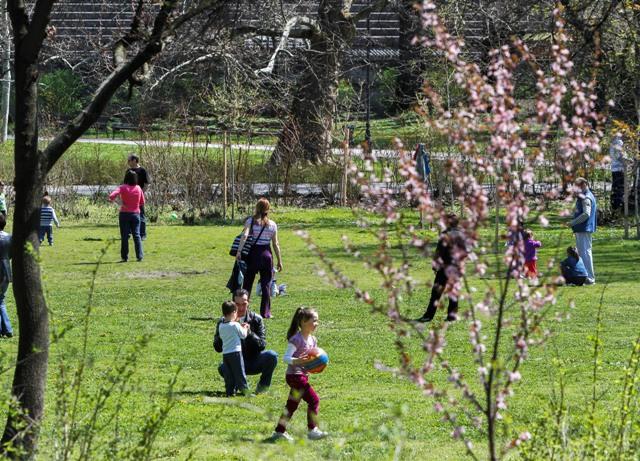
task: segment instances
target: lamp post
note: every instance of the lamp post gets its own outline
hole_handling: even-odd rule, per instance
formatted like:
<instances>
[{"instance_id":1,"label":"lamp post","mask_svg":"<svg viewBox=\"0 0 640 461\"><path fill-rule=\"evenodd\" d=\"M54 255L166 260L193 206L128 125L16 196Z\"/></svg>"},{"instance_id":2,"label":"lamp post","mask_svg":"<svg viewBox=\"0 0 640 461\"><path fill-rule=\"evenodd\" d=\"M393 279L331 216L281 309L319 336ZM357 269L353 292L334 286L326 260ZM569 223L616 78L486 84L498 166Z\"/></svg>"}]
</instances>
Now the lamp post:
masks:
<instances>
[{"instance_id":1,"label":"lamp post","mask_svg":"<svg viewBox=\"0 0 640 461\"><path fill-rule=\"evenodd\" d=\"M366 76L365 99L366 108L365 121L365 153L370 154L372 150L371 141L370 112L370 89L371 85L370 72L371 43L370 20L371 12L367 13L366 24L367 37L366 46ZM368 9L370 6L370 0L368 0L367 5Z\"/></svg>"}]
</instances>

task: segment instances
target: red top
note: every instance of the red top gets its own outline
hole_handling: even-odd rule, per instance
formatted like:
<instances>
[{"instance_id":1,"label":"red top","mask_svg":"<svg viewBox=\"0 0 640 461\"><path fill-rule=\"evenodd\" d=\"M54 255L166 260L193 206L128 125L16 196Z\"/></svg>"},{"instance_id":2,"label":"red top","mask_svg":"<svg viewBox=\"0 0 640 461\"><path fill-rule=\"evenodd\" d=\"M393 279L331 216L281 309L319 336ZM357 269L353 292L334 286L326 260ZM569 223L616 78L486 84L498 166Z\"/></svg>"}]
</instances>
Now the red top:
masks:
<instances>
[{"instance_id":1,"label":"red top","mask_svg":"<svg viewBox=\"0 0 640 461\"><path fill-rule=\"evenodd\" d=\"M140 213L140 206L145 204L144 194L141 188L137 185L131 186L126 184L122 184L109 195L109 200L114 201L117 196L120 195L122 201L122 205L119 211L123 212Z\"/></svg>"}]
</instances>

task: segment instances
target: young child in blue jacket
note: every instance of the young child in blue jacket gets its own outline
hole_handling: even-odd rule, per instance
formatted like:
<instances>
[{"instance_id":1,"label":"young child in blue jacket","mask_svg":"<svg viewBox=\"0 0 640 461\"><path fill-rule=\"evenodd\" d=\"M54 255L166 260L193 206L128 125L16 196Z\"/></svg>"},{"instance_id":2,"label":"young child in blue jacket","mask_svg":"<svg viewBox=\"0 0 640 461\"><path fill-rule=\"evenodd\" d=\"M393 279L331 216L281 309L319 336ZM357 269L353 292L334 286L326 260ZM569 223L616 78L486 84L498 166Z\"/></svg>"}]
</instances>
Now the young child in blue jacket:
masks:
<instances>
[{"instance_id":1,"label":"young child in blue jacket","mask_svg":"<svg viewBox=\"0 0 640 461\"><path fill-rule=\"evenodd\" d=\"M583 285L587 279L588 275L586 268L583 262L580 258L576 248L571 246L567 248L567 258L561 262L561 269L562 275L565 280L566 284L581 286Z\"/></svg>"}]
</instances>

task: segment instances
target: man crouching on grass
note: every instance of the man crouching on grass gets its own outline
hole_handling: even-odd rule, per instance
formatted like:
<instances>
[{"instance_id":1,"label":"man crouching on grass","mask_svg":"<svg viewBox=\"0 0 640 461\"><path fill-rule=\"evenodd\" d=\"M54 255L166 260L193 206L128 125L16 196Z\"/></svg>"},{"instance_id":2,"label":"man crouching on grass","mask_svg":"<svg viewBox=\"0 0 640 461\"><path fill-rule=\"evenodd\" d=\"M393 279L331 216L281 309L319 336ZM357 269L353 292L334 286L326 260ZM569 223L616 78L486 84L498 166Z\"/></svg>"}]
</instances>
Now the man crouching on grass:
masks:
<instances>
[{"instance_id":1,"label":"man crouching on grass","mask_svg":"<svg viewBox=\"0 0 640 461\"><path fill-rule=\"evenodd\" d=\"M242 353L246 375L260 375L260 379L254 393L258 394L266 392L270 386L273 373L277 365L278 357L277 353L272 350L265 350L266 346L266 329L262 318L260 315L249 310L249 293L244 289L239 289L234 292L233 301L237 307L237 321L240 323L247 323L250 327L246 338L241 341ZM214 349L218 352L222 352L222 342L216 327L216 333L214 337ZM220 375L224 378L225 368L225 364L221 363L218 368Z\"/></svg>"}]
</instances>

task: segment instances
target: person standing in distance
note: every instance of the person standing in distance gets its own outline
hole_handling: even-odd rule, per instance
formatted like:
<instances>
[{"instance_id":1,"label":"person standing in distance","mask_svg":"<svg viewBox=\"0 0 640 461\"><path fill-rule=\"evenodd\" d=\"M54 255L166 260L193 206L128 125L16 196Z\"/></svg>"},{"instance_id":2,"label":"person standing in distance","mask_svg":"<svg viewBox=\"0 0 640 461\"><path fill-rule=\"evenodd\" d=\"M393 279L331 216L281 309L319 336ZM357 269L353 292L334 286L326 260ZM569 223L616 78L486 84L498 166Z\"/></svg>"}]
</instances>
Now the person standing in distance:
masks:
<instances>
[{"instance_id":1,"label":"person standing in distance","mask_svg":"<svg viewBox=\"0 0 640 461\"><path fill-rule=\"evenodd\" d=\"M588 181L584 178L580 177L575 180L575 191L577 196L573 218L568 224L572 229L575 235L576 245L580 258L583 262L587 272L587 276L586 285L590 285L595 283L595 276L592 255L592 234L596 231L597 225L597 208L596 199L588 186Z\"/></svg>"},{"instance_id":2,"label":"person standing in distance","mask_svg":"<svg viewBox=\"0 0 640 461\"><path fill-rule=\"evenodd\" d=\"M140 207L145 204L144 193L137 184L136 173L132 170L128 170L125 175L124 183L114 190L109 196L109 200L113 202L119 197L120 207L119 220L119 224L121 236L121 262L127 262L129 251L128 241L130 233L133 237L136 256L138 262L143 261L143 247L140 235Z\"/></svg>"},{"instance_id":3,"label":"person standing in distance","mask_svg":"<svg viewBox=\"0 0 640 461\"><path fill-rule=\"evenodd\" d=\"M139 163L139 157L134 154L130 154L127 161L128 169L134 171L137 177L137 184L144 192L146 188L149 183L149 176L145 168L141 167ZM140 207L140 236L142 240L146 240L146 228L145 207L143 203Z\"/></svg>"},{"instance_id":4,"label":"person standing in distance","mask_svg":"<svg viewBox=\"0 0 640 461\"><path fill-rule=\"evenodd\" d=\"M609 153L611 160L612 185L611 194L611 206L613 211L621 210L623 207L625 198L624 195L624 178L626 163L626 158L624 150L624 141L621 133L616 133L613 138L610 146Z\"/></svg>"}]
</instances>

